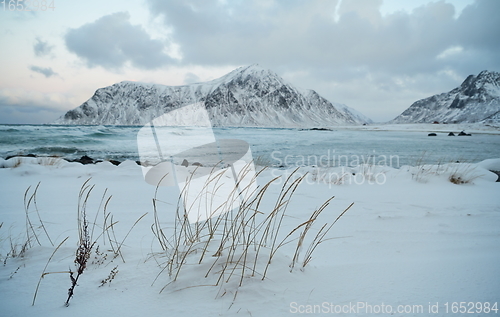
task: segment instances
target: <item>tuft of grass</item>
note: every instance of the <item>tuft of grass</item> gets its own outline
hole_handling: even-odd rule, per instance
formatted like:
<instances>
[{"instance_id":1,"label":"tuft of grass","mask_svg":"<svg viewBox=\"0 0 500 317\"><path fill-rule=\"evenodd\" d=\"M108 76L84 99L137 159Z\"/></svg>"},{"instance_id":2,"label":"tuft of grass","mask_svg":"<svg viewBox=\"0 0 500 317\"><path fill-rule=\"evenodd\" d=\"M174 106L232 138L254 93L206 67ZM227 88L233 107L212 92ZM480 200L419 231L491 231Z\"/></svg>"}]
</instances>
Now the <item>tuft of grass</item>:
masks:
<instances>
[{"instance_id":1,"label":"tuft of grass","mask_svg":"<svg viewBox=\"0 0 500 317\"><path fill-rule=\"evenodd\" d=\"M469 180L464 179L460 176L456 175L450 175L449 180L451 183L459 185L460 184L464 184L469 182Z\"/></svg>"},{"instance_id":2,"label":"tuft of grass","mask_svg":"<svg viewBox=\"0 0 500 317\"><path fill-rule=\"evenodd\" d=\"M69 302L74 295L74 291L80 277L84 273L95 246L95 253L106 258L107 256L99 252L97 243L101 236L107 235L110 246L114 255L112 261L120 256L125 264L121 249L130 233L137 223L147 215L147 212L138 218L129 230L121 242L117 241L113 226L118 222L114 222L111 214L107 213L107 207L111 197L106 198L107 188L102 197L100 205L95 217L97 220L100 208L105 200L103 212L104 220L103 231L94 239L94 235L96 223L89 224L87 213L87 204L92 191L96 185L89 185L90 177L81 187L78 199L78 223L79 243L74 261L76 268L76 272L69 270L71 285L68 291L68 296L64 306L69 306ZM106 282L110 282L114 278L118 271L112 271L112 277ZM99 259L97 264L103 264L104 260L99 263ZM88 226L92 226L91 230Z\"/></svg>"},{"instance_id":3,"label":"tuft of grass","mask_svg":"<svg viewBox=\"0 0 500 317\"><path fill-rule=\"evenodd\" d=\"M468 184L473 183L474 180L482 176L482 175L475 173L475 166L474 166L470 164L456 164L452 170L450 175L448 179L451 183L459 185L462 184Z\"/></svg>"},{"instance_id":4,"label":"tuft of grass","mask_svg":"<svg viewBox=\"0 0 500 317\"><path fill-rule=\"evenodd\" d=\"M39 165L46 166L51 166L56 167L60 165L63 160L61 157L55 156L42 156L37 158L37 162Z\"/></svg>"},{"instance_id":5,"label":"tuft of grass","mask_svg":"<svg viewBox=\"0 0 500 317\"><path fill-rule=\"evenodd\" d=\"M33 190L31 186L29 186L23 196L25 217L25 233L23 238L14 239L11 235L9 237L10 249L3 259L4 266L9 258L23 258L29 249L36 245L42 246L42 239L40 236L44 233L47 239L53 247L53 244L43 221L40 215L37 203L37 195L40 184L40 181ZM33 220L31 215L36 212L37 220ZM3 222L0 227L0 229L3 225ZM23 242L19 242L20 239Z\"/></svg>"},{"instance_id":6,"label":"tuft of grass","mask_svg":"<svg viewBox=\"0 0 500 317\"><path fill-rule=\"evenodd\" d=\"M125 236L121 241L117 239L114 231L114 227L118 222L113 220L113 216L106 211L112 195L107 196L107 188L103 194L98 209L94 217L94 222L90 222L87 207L95 186L90 184L91 177L82 184L79 192L77 208L78 243L74 259L74 269L70 268L68 271L56 272L47 272L48 266L55 254L59 249L69 238L64 239L54 250L47 262L43 270L36 288L32 304L35 304L36 299L42 279L47 275L60 273L69 274L71 283L69 288L65 306L69 306L70 300L74 297L76 287L80 278L87 269L89 265L101 265L106 262L110 263L120 256L123 262L125 262L121 249L130 233L137 223L147 215L146 213L137 219ZM40 241L26 210L27 218L27 247L33 240ZM30 204L36 205L36 198L37 186L31 196L29 194L29 187L25 194L25 210L29 209ZM102 236L104 244L109 244L113 255L110 260L107 253L100 251L98 243ZM117 267L115 267L107 278L101 281L102 285L109 283L113 280L118 272ZM103 216L102 225L97 224L101 212ZM98 228L102 226L102 231ZM41 217L39 219L42 224Z\"/></svg>"},{"instance_id":7,"label":"tuft of grass","mask_svg":"<svg viewBox=\"0 0 500 317\"><path fill-rule=\"evenodd\" d=\"M286 178L271 208L266 210L263 201L267 198L270 187L282 177L276 177L265 184L254 189L249 185L240 189L237 183L225 203L219 206L213 206L215 216L195 223L190 223L187 216L197 203L187 207L182 198L182 192L188 190L189 182L187 182L179 197L173 227L164 229L160 222L158 209L162 201L158 199L158 186L153 200L154 222L151 229L163 252L154 255L161 268L154 282L164 273L168 273L170 281L160 290L162 291L180 279L184 270L192 271L196 266L201 278L209 279L207 285L220 287L216 297L223 297L228 289L235 288L235 295L246 279L258 277L262 280L266 279L271 265L283 247L294 240L298 240L290 267L293 268L299 262L303 269L311 260L314 252L321 243L327 240L326 236L332 227L349 209L352 205L347 208L330 224L323 224L312 240L303 257L300 257L300 250L308 234L315 225L319 217L334 197L329 199L311 214L307 220L297 223L291 231L284 230L283 223L295 192L307 175L296 176L297 169ZM219 188L220 174L212 173L206 182L205 188ZM217 193L216 189L207 197L208 205ZM254 177L253 182L264 170L260 170ZM229 210L229 206L237 206Z\"/></svg>"},{"instance_id":8,"label":"tuft of grass","mask_svg":"<svg viewBox=\"0 0 500 317\"><path fill-rule=\"evenodd\" d=\"M273 162L272 161L269 157L265 156L259 156L255 158L254 158L253 162L255 166L261 169L263 168L267 168L273 166Z\"/></svg>"},{"instance_id":9,"label":"tuft of grass","mask_svg":"<svg viewBox=\"0 0 500 317\"><path fill-rule=\"evenodd\" d=\"M71 282L71 286L68 290L68 296L64 306L69 306L69 303L74 294L74 291L80 277L84 272L87 266L88 261L91 256L92 250L96 242L92 238L89 231L89 225L86 208L89 197L95 185L88 185L90 177L81 187L78 198L78 213L77 217L78 221L78 227L79 241L74 262L76 266L76 272L71 271L70 269L69 274Z\"/></svg>"},{"instance_id":10,"label":"tuft of grass","mask_svg":"<svg viewBox=\"0 0 500 317\"><path fill-rule=\"evenodd\" d=\"M436 165L425 165L410 167L409 170L412 174L412 178L417 181L422 183L426 183L430 177L441 176L445 176L451 183L459 185L462 184L471 184L476 179L483 175L476 173L476 167L474 164L462 163L452 163L442 164L440 163Z\"/></svg>"},{"instance_id":11,"label":"tuft of grass","mask_svg":"<svg viewBox=\"0 0 500 317\"><path fill-rule=\"evenodd\" d=\"M12 158L13 162L11 166L11 168L16 168L20 166L21 166L22 162L22 158L18 157L14 157L16 158Z\"/></svg>"}]
</instances>

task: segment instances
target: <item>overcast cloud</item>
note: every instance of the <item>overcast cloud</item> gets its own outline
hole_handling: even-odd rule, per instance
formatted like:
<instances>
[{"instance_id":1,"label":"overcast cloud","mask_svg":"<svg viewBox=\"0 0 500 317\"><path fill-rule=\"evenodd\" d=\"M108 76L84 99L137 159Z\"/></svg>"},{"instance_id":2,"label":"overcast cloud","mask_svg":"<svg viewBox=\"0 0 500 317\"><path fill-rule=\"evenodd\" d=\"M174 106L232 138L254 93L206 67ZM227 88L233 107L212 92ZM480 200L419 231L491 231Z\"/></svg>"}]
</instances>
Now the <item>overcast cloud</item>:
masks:
<instances>
[{"instance_id":1,"label":"overcast cloud","mask_svg":"<svg viewBox=\"0 0 500 317\"><path fill-rule=\"evenodd\" d=\"M43 42L40 38L36 38L35 41L36 41L33 47L34 52L36 56L41 57L46 56L50 54L54 46L50 45L49 44L48 42L44 41Z\"/></svg>"},{"instance_id":2,"label":"overcast cloud","mask_svg":"<svg viewBox=\"0 0 500 317\"><path fill-rule=\"evenodd\" d=\"M500 1L484 0L466 8L457 20L454 19L454 5L443 2L432 2L409 13L402 11L382 17L379 10L383 1L363 0L343 0L339 5L334 1L243 1L223 3L217 0L205 1L194 1L178 0L172 1L148 0L152 13L163 16L165 25L172 28L174 40L180 44L185 63L220 65L261 63L278 67L299 69L313 68L329 71L322 75L343 78L350 71L356 73L363 68L368 71L385 72L397 75L413 75L417 73L433 73L438 69L455 68L460 73L465 74L471 71L469 63L474 63L473 55L499 56L500 20L497 15L500 10ZM499 68L499 58L490 58L486 66L482 60L483 68ZM454 55L438 58L439 54L453 47L461 47Z\"/></svg>"},{"instance_id":3,"label":"overcast cloud","mask_svg":"<svg viewBox=\"0 0 500 317\"><path fill-rule=\"evenodd\" d=\"M16 92L17 89L0 89L0 122L3 123L13 124L18 123L47 123L52 121L59 116L66 102L62 101L59 97L52 94L43 94L31 91L25 91L20 89L20 91Z\"/></svg>"},{"instance_id":4,"label":"overcast cloud","mask_svg":"<svg viewBox=\"0 0 500 317\"><path fill-rule=\"evenodd\" d=\"M296 87L312 89L333 102L343 103L378 121L390 121L417 100L454 89L470 74L478 74L481 70L500 71L500 0L414 0L410 1L368 0L265 0L243 1L217 0L147 0L140 2L129 0L111 0L104 2L89 0L70 7L60 7L50 14L24 15L2 12L6 27L0 37L0 65L5 74L0 80L0 88L9 89L9 98L2 100L3 114L8 114L7 109L25 111L20 102L14 103L12 96L25 103L23 91L37 91L27 103L34 112L37 106L48 115L50 104L42 94L58 95L60 114L50 120L78 106L90 97L96 89L124 80L135 80L170 85L178 85L214 79L237 67L256 63L275 72ZM91 5L99 10L86 10ZM43 66L39 66L41 58L45 58ZM0 122L12 122L4 117ZM10 115L20 119L22 114ZM54 80L60 80L56 86Z\"/></svg>"},{"instance_id":5,"label":"overcast cloud","mask_svg":"<svg viewBox=\"0 0 500 317\"><path fill-rule=\"evenodd\" d=\"M30 66L30 70L34 71L43 75L47 78L57 75L52 69L53 68L47 67L47 68L36 66Z\"/></svg>"},{"instance_id":6,"label":"overcast cloud","mask_svg":"<svg viewBox=\"0 0 500 317\"><path fill-rule=\"evenodd\" d=\"M86 61L88 67L101 66L107 68L114 69L122 67L129 61L133 66L144 69L152 69L160 67L171 61L170 57L164 53L165 45L162 41L152 39L140 25L133 25L129 22L130 16L128 12L120 12L104 16L94 22L89 23L75 29L70 29L65 36L65 43L69 51L74 53Z\"/></svg>"}]
</instances>

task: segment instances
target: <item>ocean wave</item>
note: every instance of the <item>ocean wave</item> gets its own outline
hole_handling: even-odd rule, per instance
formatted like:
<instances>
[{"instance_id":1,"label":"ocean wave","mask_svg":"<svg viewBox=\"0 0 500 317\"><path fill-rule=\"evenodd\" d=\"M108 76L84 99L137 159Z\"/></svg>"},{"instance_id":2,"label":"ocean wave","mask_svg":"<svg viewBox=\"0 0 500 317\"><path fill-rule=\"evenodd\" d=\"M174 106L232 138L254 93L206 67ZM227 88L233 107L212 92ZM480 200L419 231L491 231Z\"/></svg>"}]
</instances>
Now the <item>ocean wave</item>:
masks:
<instances>
[{"instance_id":1,"label":"ocean wave","mask_svg":"<svg viewBox=\"0 0 500 317\"><path fill-rule=\"evenodd\" d=\"M114 133L106 132L102 132L101 131L97 132L91 133L87 135L88 137L97 138L107 138L114 135Z\"/></svg>"},{"instance_id":2,"label":"ocean wave","mask_svg":"<svg viewBox=\"0 0 500 317\"><path fill-rule=\"evenodd\" d=\"M17 132L21 131L19 129L11 128L6 128L0 127L0 133L8 133Z\"/></svg>"}]
</instances>

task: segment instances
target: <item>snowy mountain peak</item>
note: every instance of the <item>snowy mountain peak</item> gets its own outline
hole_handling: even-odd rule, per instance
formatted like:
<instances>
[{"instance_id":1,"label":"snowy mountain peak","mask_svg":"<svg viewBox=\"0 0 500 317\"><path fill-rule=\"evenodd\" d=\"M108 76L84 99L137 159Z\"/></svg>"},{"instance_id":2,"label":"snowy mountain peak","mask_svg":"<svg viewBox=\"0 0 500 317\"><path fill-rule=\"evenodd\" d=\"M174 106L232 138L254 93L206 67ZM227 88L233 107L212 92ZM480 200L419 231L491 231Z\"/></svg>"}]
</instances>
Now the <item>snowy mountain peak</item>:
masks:
<instances>
[{"instance_id":1,"label":"snowy mountain peak","mask_svg":"<svg viewBox=\"0 0 500 317\"><path fill-rule=\"evenodd\" d=\"M500 73L496 72L486 71L487 70L480 72L477 76L469 75L460 87L464 95L471 97L480 94L497 94L500 89Z\"/></svg>"},{"instance_id":2,"label":"snowy mountain peak","mask_svg":"<svg viewBox=\"0 0 500 317\"><path fill-rule=\"evenodd\" d=\"M216 83L229 84L233 83L233 85L246 86L260 82L263 83L273 83L276 85L280 84L281 85L286 84L284 80L279 76L275 73L268 69L263 68L257 64L253 64L249 66L240 67L221 77L210 82Z\"/></svg>"},{"instance_id":3,"label":"snowy mountain peak","mask_svg":"<svg viewBox=\"0 0 500 317\"><path fill-rule=\"evenodd\" d=\"M399 116L392 120L393 123L430 123L434 122L457 123L466 123L498 121L500 110L500 73L491 71L484 70L477 75L470 75L464 80L460 86L448 92L432 96L415 102Z\"/></svg>"},{"instance_id":4,"label":"snowy mountain peak","mask_svg":"<svg viewBox=\"0 0 500 317\"><path fill-rule=\"evenodd\" d=\"M181 86L167 86L126 81L98 89L93 97L77 108L69 111L54 123L61 124L139 125L145 124L166 113L197 102L202 102L207 110L213 126L297 127L322 127L343 124L359 124L371 122L371 120L343 105L330 102L312 90L300 90L285 82L280 76L255 64L236 69L220 78L207 82Z\"/></svg>"}]
</instances>

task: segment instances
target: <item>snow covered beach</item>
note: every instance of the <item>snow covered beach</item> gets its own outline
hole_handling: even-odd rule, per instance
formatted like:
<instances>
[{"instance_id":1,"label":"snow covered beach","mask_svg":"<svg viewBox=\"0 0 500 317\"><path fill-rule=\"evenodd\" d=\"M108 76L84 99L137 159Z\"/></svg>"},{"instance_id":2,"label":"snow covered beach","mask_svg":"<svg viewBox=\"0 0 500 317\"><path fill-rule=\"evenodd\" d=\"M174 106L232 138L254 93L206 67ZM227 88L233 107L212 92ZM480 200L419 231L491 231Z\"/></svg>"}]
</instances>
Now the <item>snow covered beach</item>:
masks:
<instances>
[{"instance_id":1,"label":"snow covered beach","mask_svg":"<svg viewBox=\"0 0 500 317\"><path fill-rule=\"evenodd\" d=\"M336 1L70 1L3 0L0 93L0 316L141 316L433 316L498 316L500 307L500 44L500 0Z\"/></svg>"},{"instance_id":2,"label":"snow covered beach","mask_svg":"<svg viewBox=\"0 0 500 317\"><path fill-rule=\"evenodd\" d=\"M5 316L80 316L114 314L125 316L147 315L152 316L234 316L285 316L303 313L334 313L339 309L349 316L389 315L404 316L431 315L448 316L462 302L473 306L474 315L490 315L497 306L500 281L500 209L497 176L486 169L498 168L499 160L491 160L476 164L447 164L422 167L400 167L362 166L342 171L340 167L329 170L307 167L297 170L299 176L308 173L291 198L282 225L281 238L305 220L330 197L335 196L314 225L304 244L308 245L324 223L332 223L350 204L355 203L338 221L312 255L312 261L304 268L289 269L297 242L297 236L277 251L265 279L261 279L262 269L252 277L249 269L244 274L241 288L232 281L214 286L217 275L204 276L212 262L197 263L201 247L189 254L178 278L174 283L165 268L166 257L152 229L158 218L166 233L173 229L177 192L167 187L158 192L157 213L154 212L155 187L144 182L139 166L131 160L115 166L107 162L90 165L66 162L60 159L24 158L14 164L13 159L1 162L5 168L0 168L1 252L3 264L0 270L0 303ZM96 241L86 269L79 279L69 306L64 308L71 282L68 271L75 270L75 255L78 245L78 198L83 184L90 178L88 185L96 185L89 196L86 209L91 223L96 223L94 236ZM260 188L275 177L283 176L268 187L259 210L264 215L272 211L290 169L268 169L258 175ZM105 212L112 215L113 235L109 241L96 232L103 231L104 205L110 195ZM35 206L33 200L27 210L31 224L27 230L24 195L30 198L39 181ZM22 251L28 231L32 247ZM35 306L32 297L40 280ZM340 179L331 178L346 172L350 174ZM115 257L113 250L119 247L120 255ZM32 230L36 232L40 244L34 239ZM462 179L456 185L450 179ZM57 247L67 236L66 241L54 252ZM210 252L208 261L215 259Z\"/></svg>"}]
</instances>

